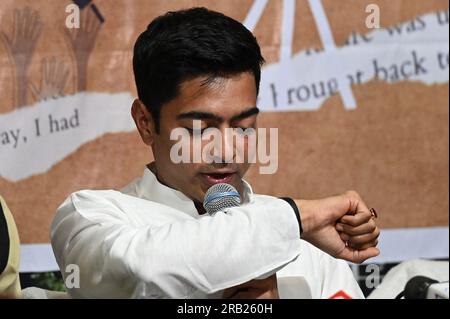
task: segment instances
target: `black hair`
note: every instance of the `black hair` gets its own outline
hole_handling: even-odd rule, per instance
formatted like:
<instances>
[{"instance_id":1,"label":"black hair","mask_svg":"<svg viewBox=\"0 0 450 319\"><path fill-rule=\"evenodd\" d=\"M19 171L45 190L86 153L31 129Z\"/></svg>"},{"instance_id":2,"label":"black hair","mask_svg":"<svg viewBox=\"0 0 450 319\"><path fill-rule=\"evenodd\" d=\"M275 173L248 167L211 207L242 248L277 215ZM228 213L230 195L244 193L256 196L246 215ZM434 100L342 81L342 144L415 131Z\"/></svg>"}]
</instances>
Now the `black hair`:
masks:
<instances>
[{"instance_id":1,"label":"black hair","mask_svg":"<svg viewBox=\"0 0 450 319\"><path fill-rule=\"evenodd\" d=\"M170 12L158 17L152 21L144 32L140 34L134 46L133 67L138 96L154 118L157 133L159 133L159 125L160 111L163 105L178 96L180 86L183 82L197 77L206 76L208 82L218 77L227 77L246 72L252 73L255 79L256 91L259 92L259 88L261 73L261 67L264 62L257 40L248 29L239 22L223 14L203 8L193 8L185 10Z\"/></svg>"}]
</instances>

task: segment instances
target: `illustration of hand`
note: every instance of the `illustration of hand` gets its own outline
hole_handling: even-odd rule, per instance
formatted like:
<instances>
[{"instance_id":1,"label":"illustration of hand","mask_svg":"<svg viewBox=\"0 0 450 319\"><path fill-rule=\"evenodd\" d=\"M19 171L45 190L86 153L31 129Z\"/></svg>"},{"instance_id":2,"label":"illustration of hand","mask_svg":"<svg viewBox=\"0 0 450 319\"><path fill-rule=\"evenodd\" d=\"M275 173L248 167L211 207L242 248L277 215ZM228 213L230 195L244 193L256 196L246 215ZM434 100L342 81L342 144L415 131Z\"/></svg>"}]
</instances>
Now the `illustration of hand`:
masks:
<instances>
[{"instance_id":1,"label":"illustration of hand","mask_svg":"<svg viewBox=\"0 0 450 319\"><path fill-rule=\"evenodd\" d=\"M38 88L33 82L29 83L30 90L32 94L36 101L46 100L50 98L56 98L64 95L64 90L68 81L69 75L69 70L67 66L64 62L60 60L55 57L49 58L43 58L41 61L41 80Z\"/></svg>"},{"instance_id":2,"label":"illustration of hand","mask_svg":"<svg viewBox=\"0 0 450 319\"><path fill-rule=\"evenodd\" d=\"M35 48L38 39L41 33L43 25L38 12L27 7L23 9L15 9L13 16L13 26L12 31L9 35L3 31L0 32L0 38L6 48L9 55L15 66L16 72L16 97L15 106L18 107L26 106L27 90L27 83L26 76Z\"/></svg>"},{"instance_id":3,"label":"illustration of hand","mask_svg":"<svg viewBox=\"0 0 450 319\"><path fill-rule=\"evenodd\" d=\"M80 28L76 29L64 29L65 37L75 56L77 65L77 87L78 91L85 91L87 87L87 70L88 60L93 48L99 31L101 27L101 22L92 10L84 9L80 17Z\"/></svg>"}]
</instances>

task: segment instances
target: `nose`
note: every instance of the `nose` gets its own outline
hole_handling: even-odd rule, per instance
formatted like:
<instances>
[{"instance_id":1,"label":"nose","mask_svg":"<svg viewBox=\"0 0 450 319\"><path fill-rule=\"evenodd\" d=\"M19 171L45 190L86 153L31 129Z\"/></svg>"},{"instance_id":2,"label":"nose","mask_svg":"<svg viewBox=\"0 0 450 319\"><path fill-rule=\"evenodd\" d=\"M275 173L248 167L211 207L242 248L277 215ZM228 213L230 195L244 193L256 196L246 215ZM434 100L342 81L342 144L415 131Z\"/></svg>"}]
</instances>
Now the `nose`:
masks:
<instances>
[{"instance_id":1,"label":"nose","mask_svg":"<svg viewBox=\"0 0 450 319\"><path fill-rule=\"evenodd\" d=\"M232 133L232 129L228 127L220 128L220 141L218 141L219 145L215 144L218 146L220 145L219 150L216 150L213 155L213 164L222 164L221 166L234 162L236 154L236 146L234 142L233 134Z\"/></svg>"}]
</instances>

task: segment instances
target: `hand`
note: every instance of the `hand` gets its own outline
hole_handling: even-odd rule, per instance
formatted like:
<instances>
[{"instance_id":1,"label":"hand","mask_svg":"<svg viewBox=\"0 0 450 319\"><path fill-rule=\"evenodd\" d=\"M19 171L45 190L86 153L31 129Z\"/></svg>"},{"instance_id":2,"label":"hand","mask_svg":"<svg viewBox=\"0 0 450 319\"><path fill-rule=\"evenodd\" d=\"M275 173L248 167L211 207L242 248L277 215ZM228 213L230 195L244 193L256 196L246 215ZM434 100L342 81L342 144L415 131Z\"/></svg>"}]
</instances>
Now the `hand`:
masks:
<instances>
[{"instance_id":1,"label":"hand","mask_svg":"<svg viewBox=\"0 0 450 319\"><path fill-rule=\"evenodd\" d=\"M30 63L38 38L41 33L43 25L38 12L27 7L21 10L17 9L14 10L13 19L13 26L11 36L4 32L0 32L0 38L8 50L17 67L22 67L26 70Z\"/></svg>"},{"instance_id":2,"label":"hand","mask_svg":"<svg viewBox=\"0 0 450 319\"><path fill-rule=\"evenodd\" d=\"M76 55L84 54L88 56L92 51L99 31L102 23L97 17L91 10L83 10L80 19L81 24L79 28L70 29L66 28L64 30L66 38Z\"/></svg>"},{"instance_id":3,"label":"hand","mask_svg":"<svg viewBox=\"0 0 450 319\"><path fill-rule=\"evenodd\" d=\"M226 289L223 294L223 299L279 299L277 284L276 274L262 280L252 280L243 284Z\"/></svg>"},{"instance_id":4,"label":"hand","mask_svg":"<svg viewBox=\"0 0 450 319\"><path fill-rule=\"evenodd\" d=\"M102 23L94 13L90 10L83 10L80 19L80 28L71 30L65 28L64 33L66 41L74 53L76 59L77 71L77 91L86 91L87 87L87 68L89 56L92 52L99 32L101 28Z\"/></svg>"},{"instance_id":5,"label":"hand","mask_svg":"<svg viewBox=\"0 0 450 319\"><path fill-rule=\"evenodd\" d=\"M42 31L43 25L38 12L26 6L23 10L14 9L12 32L8 34L2 31L0 33L0 39L6 48L8 53L16 68L16 89L15 106L18 107L24 107L27 103L27 84L26 75L39 37Z\"/></svg>"},{"instance_id":6,"label":"hand","mask_svg":"<svg viewBox=\"0 0 450 319\"><path fill-rule=\"evenodd\" d=\"M64 95L64 89L68 81L69 75L69 71L67 66L63 62L54 57L51 58L43 58L41 61L41 80L39 86L37 86L30 81L29 84L30 89L35 99L38 101L46 100L50 98L56 98Z\"/></svg>"},{"instance_id":7,"label":"hand","mask_svg":"<svg viewBox=\"0 0 450 319\"><path fill-rule=\"evenodd\" d=\"M363 211L354 215L346 215L342 217L336 225L336 229L340 234L341 239L346 242L348 247L359 250L363 250L371 247L375 247L378 243L378 237L380 233L379 229L377 227L375 220L370 212Z\"/></svg>"},{"instance_id":8,"label":"hand","mask_svg":"<svg viewBox=\"0 0 450 319\"><path fill-rule=\"evenodd\" d=\"M353 191L349 191L342 195L327 198L319 200L296 200L301 215L303 230L302 238L329 254L337 258L343 259L355 263L361 263L367 259L379 255L379 250L375 247L378 243L377 239L380 233L371 213L359 195L359 194Z\"/></svg>"}]
</instances>

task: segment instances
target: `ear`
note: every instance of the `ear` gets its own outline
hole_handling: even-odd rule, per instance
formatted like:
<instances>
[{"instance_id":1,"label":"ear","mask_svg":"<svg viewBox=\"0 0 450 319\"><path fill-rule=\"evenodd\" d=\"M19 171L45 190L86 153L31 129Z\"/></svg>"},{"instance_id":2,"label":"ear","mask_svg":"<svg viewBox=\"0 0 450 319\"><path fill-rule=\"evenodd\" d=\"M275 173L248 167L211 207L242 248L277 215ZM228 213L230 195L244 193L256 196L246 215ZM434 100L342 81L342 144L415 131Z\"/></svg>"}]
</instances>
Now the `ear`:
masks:
<instances>
[{"instance_id":1,"label":"ear","mask_svg":"<svg viewBox=\"0 0 450 319\"><path fill-rule=\"evenodd\" d=\"M133 118L140 135L144 143L152 147L154 142L154 137L156 133L155 130L155 124L150 112L148 111L143 102L138 99L134 99L131 110L131 114Z\"/></svg>"}]
</instances>

